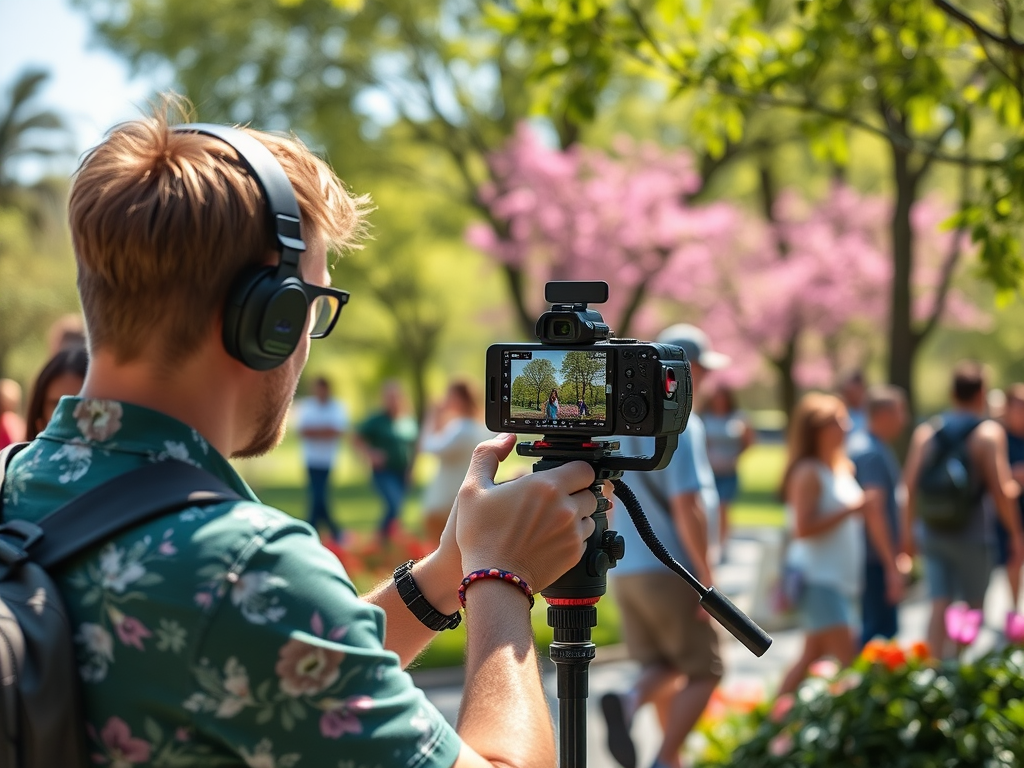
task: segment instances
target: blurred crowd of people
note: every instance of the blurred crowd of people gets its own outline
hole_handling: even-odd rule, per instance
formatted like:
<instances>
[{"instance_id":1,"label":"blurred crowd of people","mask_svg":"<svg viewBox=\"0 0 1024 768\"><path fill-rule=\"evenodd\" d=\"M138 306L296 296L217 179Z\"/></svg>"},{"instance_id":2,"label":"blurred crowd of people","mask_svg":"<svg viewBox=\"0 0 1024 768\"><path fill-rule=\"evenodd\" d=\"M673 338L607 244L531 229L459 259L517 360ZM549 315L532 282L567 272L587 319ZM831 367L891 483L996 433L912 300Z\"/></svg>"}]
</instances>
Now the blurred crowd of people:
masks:
<instances>
[{"instance_id":1,"label":"blurred crowd of people","mask_svg":"<svg viewBox=\"0 0 1024 768\"><path fill-rule=\"evenodd\" d=\"M321 376L313 380L311 395L296 402L295 418L308 475L309 503L308 521L318 529L322 538L341 548L347 545L349 537L329 508L328 482L343 440L348 434L354 447L370 469L372 484L381 502L381 512L377 526L377 537L382 543L392 540L401 527L401 511L409 491L415 459L420 454L431 454L437 458L437 470L423 491L421 502L423 535L428 547L437 547L476 446L493 435L482 424L481 403L473 385L467 380L457 379L450 382L443 397L426 415L421 432L410 410L400 383L394 380L385 381L381 388L379 406L351 430L346 406L332 393L329 381Z\"/></svg>"},{"instance_id":2,"label":"blurred crowd of people","mask_svg":"<svg viewBox=\"0 0 1024 768\"><path fill-rule=\"evenodd\" d=\"M926 640L933 656L952 658L974 639L983 617L984 601L995 566L1005 566L1012 603L1003 632L1009 642L1024 642L1024 620L1018 612L1021 564L1024 559L1023 507L1020 482L1024 481L1024 385L1013 384L1002 397L991 397L984 365L967 359L955 365L951 379L949 406L938 416L915 427L902 464L895 449L906 430L908 416L905 392L887 384L867 387L860 373L845 379L837 395L814 393L803 396L790 420L787 467L783 487L793 537L786 553L783 586L805 632L805 649L784 680L781 693L793 691L816 660L830 655L845 665L873 637L893 638L899 630L899 606L918 554L931 606Z\"/></svg>"}]
</instances>

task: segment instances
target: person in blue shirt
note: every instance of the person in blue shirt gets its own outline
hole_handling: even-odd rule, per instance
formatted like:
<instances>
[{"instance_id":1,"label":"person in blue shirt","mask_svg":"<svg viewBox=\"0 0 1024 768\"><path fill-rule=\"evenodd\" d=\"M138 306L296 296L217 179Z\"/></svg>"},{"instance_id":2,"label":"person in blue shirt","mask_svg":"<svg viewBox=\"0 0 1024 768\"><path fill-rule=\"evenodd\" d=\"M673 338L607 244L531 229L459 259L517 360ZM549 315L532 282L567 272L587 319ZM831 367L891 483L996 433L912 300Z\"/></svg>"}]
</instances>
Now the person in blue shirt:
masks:
<instances>
[{"instance_id":1,"label":"person in blue shirt","mask_svg":"<svg viewBox=\"0 0 1024 768\"><path fill-rule=\"evenodd\" d=\"M559 402L557 389L552 389L546 404L546 419L554 421L558 419L560 403Z\"/></svg>"},{"instance_id":2,"label":"person in blue shirt","mask_svg":"<svg viewBox=\"0 0 1024 768\"><path fill-rule=\"evenodd\" d=\"M625 556L611 572L613 590L620 612L624 638L631 657L641 665L641 676L627 693L610 692L602 697L601 704L607 725L609 751L624 768L636 768L636 752L628 729L637 709L649 702L654 703L665 731L654 768L680 768L679 753L724 673L717 634L693 589L661 563L643 543L627 515L616 515L615 527L625 540ZM712 583L709 562L709 531L716 532L719 498L707 450L704 426L698 415L692 413L667 468L651 472L626 472L623 479L637 497L656 535L672 555L705 584ZM664 330L657 341L682 347L691 365L694 391L699 388L706 370L720 368L729 363L729 358L711 349L707 336L693 325L678 324ZM620 437L621 451L626 455L652 455L652 438Z\"/></svg>"},{"instance_id":3,"label":"person in blue shirt","mask_svg":"<svg viewBox=\"0 0 1024 768\"><path fill-rule=\"evenodd\" d=\"M899 497L901 493L901 466L889 444L903 432L907 422L906 398L902 390L896 386L880 385L869 389L866 399L866 429L850 434L847 444L847 454L854 463L856 479L865 492L865 511L866 537L863 590L861 594L861 610L862 616L861 645L875 637L893 638L898 632L898 604L903 596L904 576L899 570L895 553L899 524Z\"/></svg>"}]
</instances>

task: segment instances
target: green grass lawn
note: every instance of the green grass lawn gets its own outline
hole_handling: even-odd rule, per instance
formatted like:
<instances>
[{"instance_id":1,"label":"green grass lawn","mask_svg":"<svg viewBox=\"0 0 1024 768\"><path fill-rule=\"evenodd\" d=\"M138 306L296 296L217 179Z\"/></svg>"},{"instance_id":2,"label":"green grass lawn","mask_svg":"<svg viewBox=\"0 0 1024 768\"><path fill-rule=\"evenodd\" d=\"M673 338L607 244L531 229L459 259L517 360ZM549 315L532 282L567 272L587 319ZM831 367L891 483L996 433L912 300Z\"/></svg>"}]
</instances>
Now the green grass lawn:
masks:
<instances>
[{"instance_id":1,"label":"green grass lawn","mask_svg":"<svg viewBox=\"0 0 1024 768\"><path fill-rule=\"evenodd\" d=\"M755 445L745 453L740 462L740 494L730 513L733 529L782 525L785 513L776 493L785 462L785 448L779 445ZM306 502L303 471L297 445L290 439L270 456L241 465L240 470L263 501L297 517L305 516ZM381 513L380 503L365 474L350 452L345 452L331 491L334 516L343 527L363 538L369 537L375 529ZM425 668L462 665L465 638L465 625L455 630L440 633L426 653L417 661L416 667ZM614 601L609 598L599 603L599 624L593 631L593 640L598 646L617 642L619 638L619 617ZM419 501L420 491L418 486L409 496L403 508L402 522L405 529L416 535L421 529ZM545 650L551 640L552 632L546 625L546 604L539 598L532 614L538 646ZM374 575L353 575L360 590L370 589L376 579L382 578L406 556L396 552L393 562L384 562ZM508 478L529 470L532 460L512 456L502 467L498 479ZM425 480L433 470L431 466L417 467L417 481Z\"/></svg>"}]
</instances>

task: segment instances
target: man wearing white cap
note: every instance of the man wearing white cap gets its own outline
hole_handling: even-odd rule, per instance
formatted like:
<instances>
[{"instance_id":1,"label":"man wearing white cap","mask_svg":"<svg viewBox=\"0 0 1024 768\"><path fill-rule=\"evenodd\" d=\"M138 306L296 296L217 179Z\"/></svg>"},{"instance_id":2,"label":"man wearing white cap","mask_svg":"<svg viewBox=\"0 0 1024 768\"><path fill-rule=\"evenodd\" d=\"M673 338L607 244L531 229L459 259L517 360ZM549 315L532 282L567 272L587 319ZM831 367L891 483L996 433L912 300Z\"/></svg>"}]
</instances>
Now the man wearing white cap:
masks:
<instances>
[{"instance_id":1,"label":"man wearing white cap","mask_svg":"<svg viewBox=\"0 0 1024 768\"><path fill-rule=\"evenodd\" d=\"M620 610L623 635L631 657L641 664L641 675L629 692L604 694L601 703L608 729L608 746L614 758L625 768L636 768L637 759L629 728L636 711L647 702L655 703L664 738L652 768L680 768L683 743L702 713L723 673L717 634L693 589L656 559L640 538L628 517L619 514L615 527L625 538L626 554L611 573L615 598ZM654 472L627 472L623 479L636 495L654 531L671 554L706 584L712 583L708 559L709 531L716 530L719 499L707 452L704 425L697 415L692 413L668 467ZM731 359L712 350L707 336L695 326L677 323L659 334L658 342L682 347L691 365L694 391L698 390L706 371L725 367ZM651 438L620 437L622 452L626 455L651 455Z\"/></svg>"}]
</instances>

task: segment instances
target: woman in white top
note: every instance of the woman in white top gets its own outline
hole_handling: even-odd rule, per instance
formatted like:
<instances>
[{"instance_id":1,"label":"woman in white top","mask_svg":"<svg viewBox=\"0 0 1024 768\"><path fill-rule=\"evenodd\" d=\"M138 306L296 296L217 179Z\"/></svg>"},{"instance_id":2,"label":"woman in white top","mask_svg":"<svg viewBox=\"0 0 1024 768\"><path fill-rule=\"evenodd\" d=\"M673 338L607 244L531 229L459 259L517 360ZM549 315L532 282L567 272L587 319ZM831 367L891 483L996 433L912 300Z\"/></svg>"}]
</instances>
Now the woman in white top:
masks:
<instances>
[{"instance_id":1,"label":"woman in white top","mask_svg":"<svg viewBox=\"0 0 1024 768\"><path fill-rule=\"evenodd\" d=\"M473 451L479 443L491 438L492 434L479 422L478 401L470 385L462 380L450 384L443 399L426 424L420 446L421 451L435 454L439 461L438 472L425 490L423 496L424 524L427 540L437 546L468 468Z\"/></svg>"},{"instance_id":2,"label":"woman in white top","mask_svg":"<svg viewBox=\"0 0 1024 768\"><path fill-rule=\"evenodd\" d=\"M782 487L795 538L787 550L786 567L798 573L801 585L798 606L801 624L806 633L803 653L784 678L780 694L794 691L813 662L824 657L834 657L845 667L855 656L855 609L862 581L864 536L861 514L864 506L864 494L854 477L854 468L843 447L850 418L841 400L831 395L811 393L801 399L791 419L788 440L789 457Z\"/></svg>"}]
</instances>

